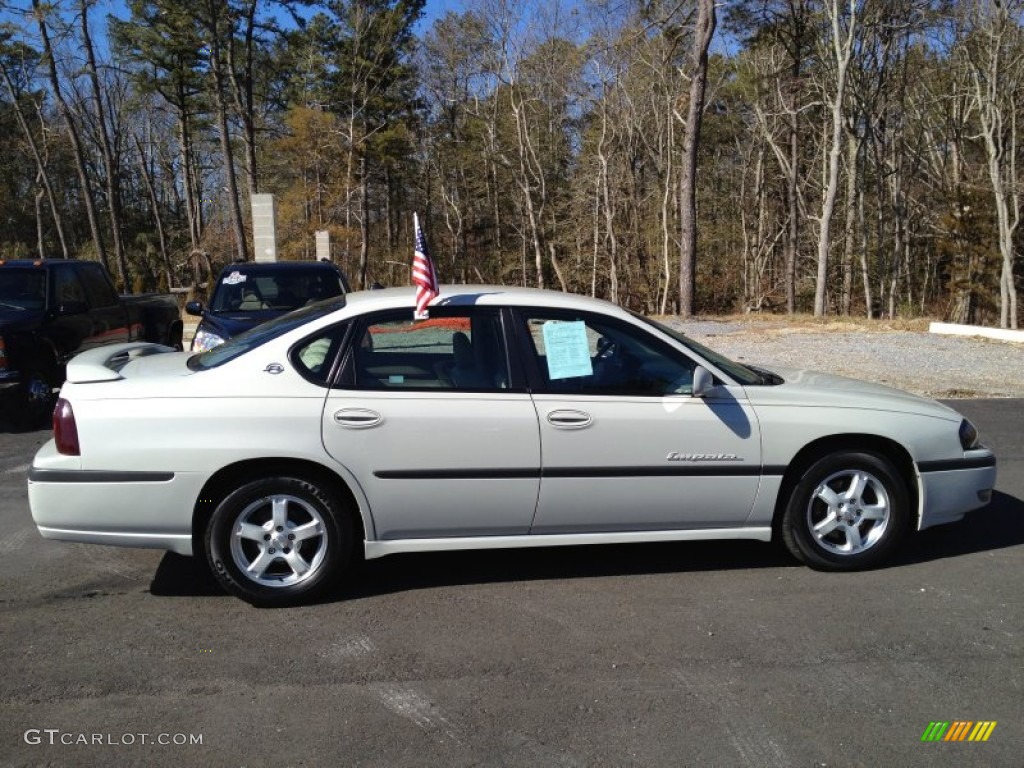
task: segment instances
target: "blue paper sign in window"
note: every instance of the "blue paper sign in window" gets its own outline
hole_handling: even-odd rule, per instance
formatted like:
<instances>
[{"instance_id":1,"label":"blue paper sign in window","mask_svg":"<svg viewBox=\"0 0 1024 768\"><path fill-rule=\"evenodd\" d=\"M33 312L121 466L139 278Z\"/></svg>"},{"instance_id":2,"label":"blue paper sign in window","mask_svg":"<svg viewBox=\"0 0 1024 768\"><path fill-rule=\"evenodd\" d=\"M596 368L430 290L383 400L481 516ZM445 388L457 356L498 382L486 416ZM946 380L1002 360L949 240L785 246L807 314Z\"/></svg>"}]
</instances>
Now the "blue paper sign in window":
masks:
<instances>
[{"instance_id":1,"label":"blue paper sign in window","mask_svg":"<svg viewBox=\"0 0 1024 768\"><path fill-rule=\"evenodd\" d=\"M593 372L585 323L581 321L548 321L543 324L543 334L549 379L553 380L592 375Z\"/></svg>"}]
</instances>

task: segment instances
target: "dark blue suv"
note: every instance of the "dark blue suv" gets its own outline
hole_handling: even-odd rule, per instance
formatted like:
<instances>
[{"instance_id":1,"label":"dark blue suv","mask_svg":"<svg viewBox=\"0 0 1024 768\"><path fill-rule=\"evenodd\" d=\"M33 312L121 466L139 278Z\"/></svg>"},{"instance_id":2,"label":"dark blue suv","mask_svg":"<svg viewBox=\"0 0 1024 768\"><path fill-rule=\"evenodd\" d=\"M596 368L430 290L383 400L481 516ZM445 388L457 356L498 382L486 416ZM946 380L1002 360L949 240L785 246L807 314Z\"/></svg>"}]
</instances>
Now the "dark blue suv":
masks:
<instances>
[{"instance_id":1,"label":"dark blue suv","mask_svg":"<svg viewBox=\"0 0 1024 768\"><path fill-rule=\"evenodd\" d=\"M223 269L211 294L209 307L204 307L200 301L189 302L186 306L187 313L202 317L190 348L195 352L206 351L221 344L227 339L266 321L306 305L349 292L349 285L343 272L333 263L318 261L282 261L263 263L250 262L231 264Z\"/></svg>"}]
</instances>

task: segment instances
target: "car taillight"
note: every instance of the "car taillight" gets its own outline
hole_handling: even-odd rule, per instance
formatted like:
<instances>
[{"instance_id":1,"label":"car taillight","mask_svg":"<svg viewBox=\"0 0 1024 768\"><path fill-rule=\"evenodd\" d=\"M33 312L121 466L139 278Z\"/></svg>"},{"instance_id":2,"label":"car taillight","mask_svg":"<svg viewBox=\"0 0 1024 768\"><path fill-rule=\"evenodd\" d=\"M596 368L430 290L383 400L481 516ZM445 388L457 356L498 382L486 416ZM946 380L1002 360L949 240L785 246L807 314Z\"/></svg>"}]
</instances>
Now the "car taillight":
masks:
<instances>
[{"instance_id":1,"label":"car taillight","mask_svg":"<svg viewBox=\"0 0 1024 768\"><path fill-rule=\"evenodd\" d=\"M53 413L53 427L56 446L59 453L64 455L75 456L80 456L80 448L76 422L71 404L63 398L59 398Z\"/></svg>"},{"instance_id":2,"label":"car taillight","mask_svg":"<svg viewBox=\"0 0 1024 768\"><path fill-rule=\"evenodd\" d=\"M5 342L2 336L0 336L0 370L6 370L8 366L8 362L7 358Z\"/></svg>"}]
</instances>

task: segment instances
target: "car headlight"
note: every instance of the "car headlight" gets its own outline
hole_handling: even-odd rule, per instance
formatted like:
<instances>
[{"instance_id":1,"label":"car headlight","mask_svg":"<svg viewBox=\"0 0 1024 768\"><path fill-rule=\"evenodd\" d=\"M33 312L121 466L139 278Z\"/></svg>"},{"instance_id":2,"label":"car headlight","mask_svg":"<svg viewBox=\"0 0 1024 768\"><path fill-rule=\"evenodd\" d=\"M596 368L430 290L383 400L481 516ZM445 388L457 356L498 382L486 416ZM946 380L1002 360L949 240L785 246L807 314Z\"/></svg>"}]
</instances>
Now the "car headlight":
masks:
<instances>
[{"instance_id":1,"label":"car headlight","mask_svg":"<svg viewBox=\"0 0 1024 768\"><path fill-rule=\"evenodd\" d=\"M219 335L203 330L198 330L192 341L191 348L192 352L204 352L223 344L226 340Z\"/></svg>"},{"instance_id":2,"label":"car headlight","mask_svg":"<svg viewBox=\"0 0 1024 768\"><path fill-rule=\"evenodd\" d=\"M959 439L964 450L970 450L979 447L979 433L975 426L966 419L962 419L959 429Z\"/></svg>"}]
</instances>

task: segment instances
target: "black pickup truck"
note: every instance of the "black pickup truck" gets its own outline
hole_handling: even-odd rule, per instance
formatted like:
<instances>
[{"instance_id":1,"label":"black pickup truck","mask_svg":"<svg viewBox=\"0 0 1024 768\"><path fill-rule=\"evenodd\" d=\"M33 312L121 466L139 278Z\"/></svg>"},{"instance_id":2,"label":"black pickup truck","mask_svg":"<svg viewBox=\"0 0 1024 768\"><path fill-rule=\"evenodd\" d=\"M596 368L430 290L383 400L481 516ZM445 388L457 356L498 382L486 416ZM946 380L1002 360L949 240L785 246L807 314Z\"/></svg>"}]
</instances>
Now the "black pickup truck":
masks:
<instances>
[{"instance_id":1,"label":"black pickup truck","mask_svg":"<svg viewBox=\"0 0 1024 768\"><path fill-rule=\"evenodd\" d=\"M18 428L41 426L49 416L53 405L53 392L64 382L66 362L78 352L103 344L140 340L156 342L181 350L183 327L177 303L172 295L150 294L119 297L105 269L97 262L56 259L0 261L0 414Z\"/></svg>"}]
</instances>

